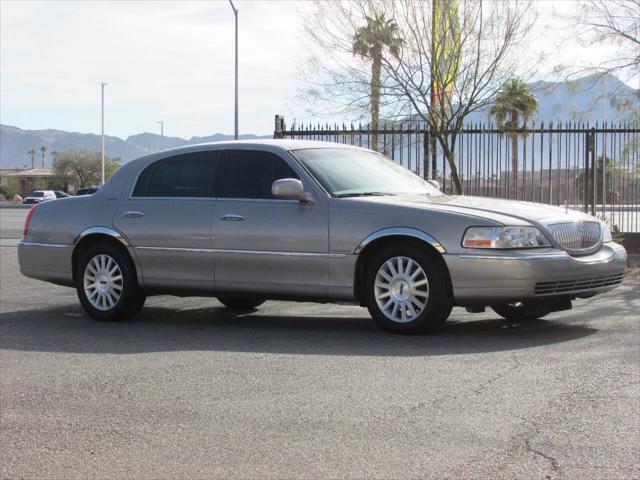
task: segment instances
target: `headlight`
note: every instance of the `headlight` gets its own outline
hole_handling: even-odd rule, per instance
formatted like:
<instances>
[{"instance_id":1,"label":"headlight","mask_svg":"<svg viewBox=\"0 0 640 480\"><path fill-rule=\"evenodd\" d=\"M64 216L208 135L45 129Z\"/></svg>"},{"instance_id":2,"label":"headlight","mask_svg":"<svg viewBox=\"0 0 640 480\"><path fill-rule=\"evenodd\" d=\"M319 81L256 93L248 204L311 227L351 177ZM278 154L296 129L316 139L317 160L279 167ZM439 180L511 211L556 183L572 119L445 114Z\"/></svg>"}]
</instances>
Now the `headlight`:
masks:
<instances>
[{"instance_id":1,"label":"headlight","mask_svg":"<svg viewBox=\"0 0 640 480\"><path fill-rule=\"evenodd\" d=\"M552 246L546 238L536 227L529 227L504 226L506 227L471 227L466 230L462 243L463 247L472 248L507 249L518 248L531 248L535 247Z\"/></svg>"},{"instance_id":2,"label":"headlight","mask_svg":"<svg viewBox=\"0 0 640 480\"><path fill-rule=\"evenodd\" d=\"M606 223L602 222L600 222L601 229L602 235L602 242L604 243L611 242L613 241L611 231L609 227Z\"/></svg>"}]
</instances>

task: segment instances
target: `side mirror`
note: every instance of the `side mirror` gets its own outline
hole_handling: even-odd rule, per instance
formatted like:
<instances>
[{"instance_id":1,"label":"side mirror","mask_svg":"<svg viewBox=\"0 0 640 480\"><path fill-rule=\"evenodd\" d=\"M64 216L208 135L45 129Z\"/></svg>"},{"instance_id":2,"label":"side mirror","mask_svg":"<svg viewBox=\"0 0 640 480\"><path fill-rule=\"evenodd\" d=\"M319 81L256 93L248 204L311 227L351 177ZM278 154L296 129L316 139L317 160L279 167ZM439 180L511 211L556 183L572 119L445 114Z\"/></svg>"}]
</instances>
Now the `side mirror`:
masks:
<instances>
[{"instance_id":1,"label":"side mirror","mask_svg":"<svg viewBox=\"0 0 640 480\"><path fill-rule=\"evenodd\" d=\"M308 203L313 202L313 197L311 194L304 191L304 186L300 180L291 178L283 178L285 179L280 179L273 182L271 191L274 196L279 198L297 200L304 203Z\"/></svg>"},{"instance_id":2,"label":"side mirror","mask_svg":"<svg viewBox=\"0 0 640 480\"><path fill-rule=\"evenodd\" d=\"M427 180L427 183L438 190L439 191L441 191L440 184L435 180L430 179L432 180Z\"/></svg>"}]
</instances>

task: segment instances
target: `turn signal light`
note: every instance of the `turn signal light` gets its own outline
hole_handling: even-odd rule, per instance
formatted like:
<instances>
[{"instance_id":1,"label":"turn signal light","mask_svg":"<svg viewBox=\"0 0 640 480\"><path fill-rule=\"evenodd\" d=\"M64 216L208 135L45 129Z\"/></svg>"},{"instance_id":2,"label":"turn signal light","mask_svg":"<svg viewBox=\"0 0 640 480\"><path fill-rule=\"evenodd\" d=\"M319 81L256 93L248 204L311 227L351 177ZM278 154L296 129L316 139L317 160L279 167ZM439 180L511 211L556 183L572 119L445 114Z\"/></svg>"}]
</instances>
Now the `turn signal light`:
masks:
<instances>
[{"instance_id":1,"label":"turn signal light","mask_svg":"<svg viewBox=\"0 0 640 480\"><path fill-rule=\"evenodd\" d=\"M491 248L492 246L492 241L487 239L466 239L464 242L464 246L470 248Z\"/></svg>"}]
</instances>

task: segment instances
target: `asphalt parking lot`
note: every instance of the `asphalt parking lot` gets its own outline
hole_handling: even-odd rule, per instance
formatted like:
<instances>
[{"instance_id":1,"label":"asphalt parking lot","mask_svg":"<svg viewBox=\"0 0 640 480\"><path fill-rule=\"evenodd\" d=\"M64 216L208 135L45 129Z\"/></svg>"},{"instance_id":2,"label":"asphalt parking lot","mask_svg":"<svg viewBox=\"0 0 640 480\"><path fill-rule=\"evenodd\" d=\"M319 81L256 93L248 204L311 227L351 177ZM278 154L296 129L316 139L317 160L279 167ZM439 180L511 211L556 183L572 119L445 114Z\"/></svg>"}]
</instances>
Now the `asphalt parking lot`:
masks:
<instances>
[{"instance_id":1,"label":"asphalt parking lot","mask_svg":"<svg viewBox=\"0 0 640 480\"><path fill-rule=\"evenodd\" d=\"M511 324L490 313L473 315L456 308L446 328L437 335L411 337L390 335L376 328L363 308L347 306L269 302L255 311L232 315L214 299L151 297L141 315L128 324L100 324L83 314L73 290L23 278L18 271L15 243L7 233L0 246L0 478L594 478L640 478L640 283L636 274L627 278L623 286L606 295L576 302L575 309L529 323ZM2 211L3 237L9 221Z\"/></svg>"}]
</instances>

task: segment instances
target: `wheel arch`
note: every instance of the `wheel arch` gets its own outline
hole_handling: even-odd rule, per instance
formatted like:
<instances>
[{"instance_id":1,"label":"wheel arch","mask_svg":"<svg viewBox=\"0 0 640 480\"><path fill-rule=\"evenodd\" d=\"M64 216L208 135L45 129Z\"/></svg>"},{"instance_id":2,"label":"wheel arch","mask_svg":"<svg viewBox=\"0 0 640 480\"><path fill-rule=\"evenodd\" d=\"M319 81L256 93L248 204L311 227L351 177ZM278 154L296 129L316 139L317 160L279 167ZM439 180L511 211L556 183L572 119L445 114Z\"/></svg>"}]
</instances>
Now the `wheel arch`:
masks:
<instances>
[{"instance_id":1,"label":"wheel arch","mask_svg":"<svg viewBox=\"0 0 640 480\"><path fill-rule=\"evenodd\" d=\"M396 243L404 242L426 248L436 260L445 274L449 289L452 290L452 285L450 273L442 255L446 252L445 248L432 236L419 230L410 228L392 228L377 231L365 238L358 246L354 252L358 256L355 267L354 284L354 296L362 306L365 306L364 293L364 275L366 267L368 261L375 253L391 244Z\"/></svg>"},{"instance_id":2,"label":"wheel arch","mask_svg":"<svg viewBox=\"0 0 640 480\"><path fill-rule=\"evenodd\" d=\"M123 234L114 229L107 227L92 227L81 232L74 240L74 246L72 254L72 272L73 282L76 283L76 274L78 263L81 253L91 246L101 243L105 243L113 246L119 249L131 259L137 274L138 270L138 265L128 249L129 243Z\"/></svg>"}]
</instances>

